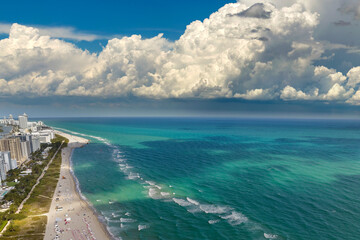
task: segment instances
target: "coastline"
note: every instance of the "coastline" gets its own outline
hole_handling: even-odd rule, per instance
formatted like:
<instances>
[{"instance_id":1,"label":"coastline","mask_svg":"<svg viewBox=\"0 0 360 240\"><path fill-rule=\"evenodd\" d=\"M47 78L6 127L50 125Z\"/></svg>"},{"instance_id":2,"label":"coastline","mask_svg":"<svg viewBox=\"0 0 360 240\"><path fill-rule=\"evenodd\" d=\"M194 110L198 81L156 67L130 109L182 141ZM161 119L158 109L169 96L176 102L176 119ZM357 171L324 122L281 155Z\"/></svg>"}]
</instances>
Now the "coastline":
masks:
<instances>
[{"instance_id":1,"label":"coastline","mask_svg":"<svg viewBox=\"0 0 360 240\"><path fill-rule=\"evenodd\" d=\"M80 184L77 178L76 177L72 167L72 158L73 150L75 149L72 149L70 157L70 172L75 185L76 193L82 202L89 207L95 216L96 214L97 220L98 220L100 225L103 229L103 231L107 234L109 239L117 239L116 237L112 235L110 231L108 230L107 226L101 219L102 215L99 213L98 212L88 199L83 195L80 188Z\"/></svg>"},{"instance_id":2,"label":"coastline","mask_svg":"<svg viewBox=\"0 0 360 240\"><path fill-rule=\"evenodd\" d=\"M101 221L100 216L101 216L87 199L81 193L79 186L78 180L74 174L72 167L72 159L73 149L85 146L90 140L56 130L55 133L69 139L68 147L64 148L62 154L62 162L59 179L52 201L48 216L45 235L44 239L54 239L57 234L60 238L71 239L79 237L80 238L84 237L90 239L116 239L109 231L105 223ZM61 211L56 210L57 207L61 207ZM69 218L69 222L65 220Z\"/></svg>"}]
</instances>

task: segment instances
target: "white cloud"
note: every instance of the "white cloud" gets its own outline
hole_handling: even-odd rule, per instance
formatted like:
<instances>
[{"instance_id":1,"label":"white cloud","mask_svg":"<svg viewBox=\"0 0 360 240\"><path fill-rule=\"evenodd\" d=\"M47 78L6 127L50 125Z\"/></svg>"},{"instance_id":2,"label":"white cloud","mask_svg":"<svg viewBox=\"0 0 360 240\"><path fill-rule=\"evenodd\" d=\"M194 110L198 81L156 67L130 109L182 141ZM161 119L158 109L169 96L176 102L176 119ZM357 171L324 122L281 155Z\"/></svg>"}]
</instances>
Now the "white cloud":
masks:
<instances>
[{"instance_id":1,"label":"white cloud","mask_svg":"<svg viewBox=\"0 0 360 240\"><path fill-rule=\"evenodd\" d=\"M281 92L280 98L284 100L308 100L312 99L312 96L309 95L300 90L297 90L289 85L285 87ZM315 92L316 96L318 93L316 90Z\"/></svg>"},{"instance_id":2,"label":"white cloud","mask_svg":"<svg viewBox=\"0 0 360 240\"><path fill-rule=\"evenodd\" d=\"M149 98L243 98L249 100L264 100L269 99L339 101L353 103L357 97L353 94L358 90L360 67L352 69L346 76L334 69L313 65L314 60L322 59L324 51L330 46L335 46L315 40L314 31L319 23L319 14L309 11L306 4L295 3L291 5L277 7L269 3L260 4L251 9L252 4L244 3L227 4L202 22L195 21L188 25L183 35L175 42L168 41L161 34L151 39L144 39L139 35L111 39L103 50L98 55L81 50L69 42L49 37L57 31L44 33L44 29L33 28L15 24L11 26L9 37L0 41L0 95L20 95L40 96L63 95L110 97L124 97L132 95ZM59 30L59 36L71 35L73 30L65 31Z\"/></svg>"},{"instance_id":3,"label":"white cloud","mask_svg":"<svg viewBox=\"0 0 360 240\"><path fill-rule=\"evenodd\" d=\"M356 67L352 68L348 73L347 76L349 79L347 85L351 87L357 87L355 86L359 85L360 81L360 67Z\"/></svg>"},{"instance_id":4,"label":"white cloud","mask_svg":"<svg viewBox=\"0 0 360 240\"><path fill-rule=\"evenodd\" d=\"M272 95L270 89L253 89L251 90L247 90L245 94L238 94L238 93L233 96L236 98L241 98L249 100L264 100L273 99L274 97L273 93Z\"/></svg>"},{"instance_id":5,"label":"white cloud","mask_svg":"<svg viewBox=\"0 0 360 240\"><path fill-rule=\"evenodd\" d=\"M325 100L345 100L352 96L354 92L354 89L350 88L352 89L346 90L344 87L337 83L335 83L328 92L328 93L322 96L321 97Z\"/></svg>"},{"instance_id":6,"label":"white cloud","mask_svg":"<svg viewBox=\"0 0 360 240\"><path fill-rule=\"evenodd\" d=\"M43 35L50 36L53 38L59 38L72 40L81 41L92 41L102 39L106 39L110 38L108 36L104 36L93 34L80 32L75 29L76 28L70 27L56 27L36 26L32 26L37 29L38 29L39 33L39 34ZM9 34L12 24L4 23L0 23L0 34Z\"/></svg>"},{"instance_id":7,"label":"white cloud","mask_svg":"<svg viewBox=\"0 0 360 240\"><path fill-rule=\"evenodd\" d=\"M355 105L360 105L360 90L358 90L351 98L346 101L348 103Z\"/></svg>"}]
</instances>

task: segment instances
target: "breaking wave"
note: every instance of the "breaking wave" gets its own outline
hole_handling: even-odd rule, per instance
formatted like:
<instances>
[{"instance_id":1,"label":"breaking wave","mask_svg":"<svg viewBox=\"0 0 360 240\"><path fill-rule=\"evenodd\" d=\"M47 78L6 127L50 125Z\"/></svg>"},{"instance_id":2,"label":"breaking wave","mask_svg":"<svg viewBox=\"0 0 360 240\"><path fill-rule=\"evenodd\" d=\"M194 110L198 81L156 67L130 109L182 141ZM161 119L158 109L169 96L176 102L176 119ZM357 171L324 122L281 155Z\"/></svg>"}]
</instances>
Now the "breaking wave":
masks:
<instances>
[{"instance_id":1,"label":"breaking wave","mask_svg":"<svg viewBox=\"0 0 360 240\"><path fill-rule=\"evenodd\" d=\"M187 209L188 212L195 213L203 212L203 213L218 217L220 219L211 219L207 222L212 225L218 223L223 220L234 226L245 224L249 224L250 220L242 213L229 206L206 203L202 203L189 197L178 197L174 198L175 192L173 192L173 186L169 185L163 187L162 185L147 179L139 173L135 171L134 167L129 165L125 157L117 146L113 145L107 140L103 138L79 133L57 128L60 130L68 132L72 134L93 138L102 142L113 149L113 159L118 163L119 169L125 176L128 180L135 181L143 185L147 192L148 197L157 200L168 200L170 199L178 205ZM120 227L125 228L127 224L136 222L136 220L128 217L132 214L126 211L125 215L128 218L121 218L118 220L110 219L105 217L108 222L120 222ZM278 235L266 233L258 223L251 222L251 225L256 225L256 229L263 231L263 234L266 239L276 239ZM141 231L150 227L144 224L138 224L138 231Z\"/></svg>"}]
</instances>

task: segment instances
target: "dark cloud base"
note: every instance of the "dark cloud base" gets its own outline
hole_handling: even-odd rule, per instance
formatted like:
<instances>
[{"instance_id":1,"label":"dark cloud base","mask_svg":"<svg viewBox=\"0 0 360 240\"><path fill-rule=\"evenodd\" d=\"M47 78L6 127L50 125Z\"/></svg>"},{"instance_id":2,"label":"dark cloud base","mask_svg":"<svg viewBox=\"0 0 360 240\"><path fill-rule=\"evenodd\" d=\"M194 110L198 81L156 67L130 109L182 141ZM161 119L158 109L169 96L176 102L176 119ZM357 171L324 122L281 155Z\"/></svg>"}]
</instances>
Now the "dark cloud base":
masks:
<instances>
[{"instance_id":1,"label":"dark cloud base","mask_svg":"<svg viewBox=\"0 0 360 240\"><path fill-rule=\"evenodd\" d=\"M25 112L34 117L100 117L133 116L187 116L234 117L270 117L293 118L360 118L360 106L354 106L346 104L338 104L315 101L250 101L238 99L213 99L209 100L199 99L172 99L158 100L138 98L134 97L128 98L105 98L83 97L42 97L40 98L28 98L4 99L0 99L0 116L11 113L15 115Z\"/></svg>"},{"instance_id":2,"label":"dark cloud base","mask_svg":"<svg viewBox=\"0 0 360 240\"><path fill-rule=\"evenodd\" d=\"M265 9L265 5L262 3L256 3L247 9L237 14L231 15L230 16L246 17L250 18L254 18L269 19L271 16L271 11L266 11Z\"/></svg>"}]
</instances>

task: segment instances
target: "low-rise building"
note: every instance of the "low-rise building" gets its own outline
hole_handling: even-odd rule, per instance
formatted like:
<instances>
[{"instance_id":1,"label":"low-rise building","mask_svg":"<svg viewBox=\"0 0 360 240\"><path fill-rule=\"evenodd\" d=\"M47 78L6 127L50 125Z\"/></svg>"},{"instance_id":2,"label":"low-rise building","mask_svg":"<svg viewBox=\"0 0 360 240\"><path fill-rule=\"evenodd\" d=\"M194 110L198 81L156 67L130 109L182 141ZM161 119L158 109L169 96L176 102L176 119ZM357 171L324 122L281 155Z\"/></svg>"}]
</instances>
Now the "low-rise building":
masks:
<instances>
[{"instance_id":1,"label":"low-rise building","mask_svg":"<svg viewBox=\"0 0 360 240\"><path fill-rule=\"evenodd\" d=\"M23 171L18 175L23 176L24 176L28 175L32 173L32 170L31 169L27 169Z\"/></svg>"}]
</instances>

